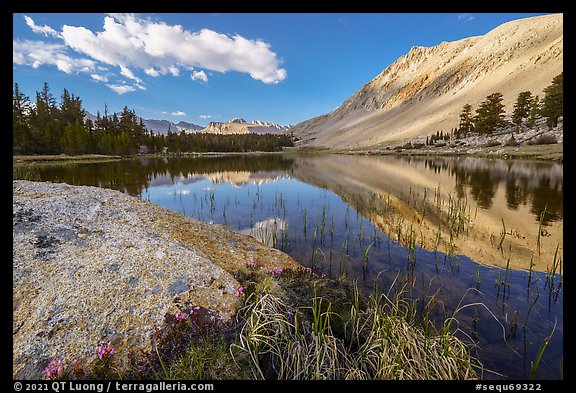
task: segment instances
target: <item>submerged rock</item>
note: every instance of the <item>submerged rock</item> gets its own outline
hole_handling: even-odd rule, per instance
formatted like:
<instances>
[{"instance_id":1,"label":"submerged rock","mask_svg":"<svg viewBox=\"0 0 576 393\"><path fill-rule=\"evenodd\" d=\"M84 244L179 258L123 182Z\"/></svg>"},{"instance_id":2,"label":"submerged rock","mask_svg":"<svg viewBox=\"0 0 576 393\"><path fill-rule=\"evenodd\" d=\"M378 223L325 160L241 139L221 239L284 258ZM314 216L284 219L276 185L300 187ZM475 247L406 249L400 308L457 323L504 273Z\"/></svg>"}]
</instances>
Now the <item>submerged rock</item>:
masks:
<instances>
[{"instance_id":1,"label":"submerged rock","mask_svg":"<svg viewBox=\"0 0 576 393\"><path fill-rule=\"evenodd\" d=\"M23 181L13 181L13 377L17 379L38 379L43 377L43 370L51 360L77 361L87 367L97 360L97 346L111 341L116 349L115 358L119 367L128 367L132 356L152 351L151 338L155 328L163 325L174 313L199 305L208 310L213 317L225 320L232 316L241 302L234 292L240 285L231 274L251 261L266 266L294 267L299 265L284 253L270 248L248 236L236 233L222 226L201 223L138 198L103 188Z\"/></svg>"}]
</instances>

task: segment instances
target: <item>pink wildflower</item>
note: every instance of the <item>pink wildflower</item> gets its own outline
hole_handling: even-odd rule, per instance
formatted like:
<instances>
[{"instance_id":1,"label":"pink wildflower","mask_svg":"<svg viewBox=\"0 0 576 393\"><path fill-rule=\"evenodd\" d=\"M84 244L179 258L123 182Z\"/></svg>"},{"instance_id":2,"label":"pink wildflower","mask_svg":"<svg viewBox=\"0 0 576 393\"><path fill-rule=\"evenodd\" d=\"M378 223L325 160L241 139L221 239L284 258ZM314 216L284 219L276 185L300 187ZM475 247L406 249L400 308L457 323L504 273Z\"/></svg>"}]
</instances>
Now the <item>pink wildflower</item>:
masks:
<instances>
[{"instance_id":1,"label":"pink wildflower","mask_svg":"<svg viewBox=\"0 0 576 393\"><path fill-rule=\"evenodd\" d=\"M306 273L310 273L310 274L312 273L312 269L308 267L306 268L304 268L304 270Z\"/></svg>"},{"instance_id":2,"label":"pink wildflower","mask_svg":"<svg viewBox=\"0 0 576 393\"><path fill-rule=\"evenodd\" d=\"M320 274L319 278L321 279L325 279L327 277L326 274L322 273L323 274Z\"/></svg>"},{"instance_id":3,"label":"pink wildflower","mask_svg":"<svg viewBox=\"0 0 576 393\"><path fill-rule=\"evenodd\" d=\"M200 306L197 306L193 307L190 311L190 315L192 315L196 313L200 310Z\"/></svg>"},{"instance_id":4,"label":"pink wildflower","mask_svg":"<svg viewBox=\"0 0 576 393\"><path fill-rule=\"evenodd\" d=\"M187 315L184 313L177 312L174 314L174 318L177 320L183 320L187 318Z\"/></svg>"},{"instance_id":5,"label":"pink wildflower","mask_svg":"<svg viewBox=\"0 0 576 393\"><path fill-rule=\"evenodd\" d=\"M237 296L243 296L244 294L244 287L240 286L239 288L234 291L234 294Z\"/></svg>"},{"instance_id":6,"label":"pink wildflower","mask_svg":"<svg viewBox=\"0 0 576 393\"><path fill-rule=\"evenodd\" d=\"M64 368L63 364L61 360L52 360L44 370L48 379L54 379L56 378L62 373Z\"/></svg>"},{"instance_id":7,"label":"pink wildflower","mask_svg":"<svg viewBox=\"0 0 576 393\"><path fill-rule=\"evenodd\" d=\"M115 350L110 340L106 345L104 344L98 346L98 350L97 355L100 360L102 360L107 358L114 354L115 354Z\"/></svg>"},{"instance_id":8,"label":"pink wildflower","mask_svg":"<svg viewBox=\"0 0 576 393\"><path fill-rule=\"evenodd\" d=\"M255 264L253 260L251 259L249 259L246 264L247 266L247 267L251 268L255 267Z\"/></svg>"},{"instance_id":9,"label":"pink wildflower","mask_svg":"<svg viewBox=\"0 0 576 393\"><path fill-rule=\"evenodd\" d=\"M282 273L283 269L279 267L275 267L271 270L271 274L274 275L280 275Z\"/></svg>"}]
</instances>

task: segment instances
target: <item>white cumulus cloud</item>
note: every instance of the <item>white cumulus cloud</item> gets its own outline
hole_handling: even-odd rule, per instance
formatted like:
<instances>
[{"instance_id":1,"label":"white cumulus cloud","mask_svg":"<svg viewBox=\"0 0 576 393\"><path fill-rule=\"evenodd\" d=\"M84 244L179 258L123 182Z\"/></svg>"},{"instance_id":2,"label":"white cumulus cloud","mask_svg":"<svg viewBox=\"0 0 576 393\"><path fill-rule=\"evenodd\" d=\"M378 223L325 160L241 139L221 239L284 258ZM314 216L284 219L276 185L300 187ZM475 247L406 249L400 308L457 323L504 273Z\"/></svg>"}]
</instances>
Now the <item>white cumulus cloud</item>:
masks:
<instances>
[{"instance_id":1,"label":"white cumulus cloud","mask_svg":"<svg viewBox=\"0 0 576 393\"><path fill-rule=\"evenodd\" d=\"M148 75L153 77L157 77L161 75L157 70L152 67L148 68L143 71Z\"/></svg>"},{"instance_id":2,"label":"white cumulus cloud","mask_svg":"<svg viewBox=\"0 0 576 393\"><path fill-rule=\"evenodd\" d=\"M38 26L31 17L25 15L24 18L27 25L31 28L33 32L45 35L46 36L59 37L59 33L51 27L46 25L42 26Z\"/></svg>"},{"instance_id":3,"label":"white cumulus cloud","mask_svg":"<svg viewBox=\"0 0 576 393\"><path fill-rule=\"evenodd\" d=\"M174 76L178 76L180 75L180 71L177 67L172 65L168 67L168 71Z\"/></svg>"},{"instance_id":4,"label":"white cumulus cloud","mask_svg":"<svg viewBox=\"0 0 576 393\"><path fill-rule=\"evenodd\" d=\"M61 36L65 44L76 51L106 64L140 69L151 76L164 75L168 73L179 76L179 67L199 67L219 72L234 71L248 73L252 78L267 83L278 83L286 78L286 70L280 67L281 62L268 43L261 40L251 40L238 35L231 36L206 29L195 32L186 30L180 25L172 25L141 18L132 14L117 14L105 16L102 32L94 32L82 26L63 25Z\"/></svg>"},{"instance_id":5,"label":"white cumulus cloud","mask_svg":"<svg viewBox=\"0 0 576 393\"><path fill-rule=\"evenodd\" d=\"M182 111L178 111L170 113L174 116L182 117L187 115L186 114L186 113Z\"/></svg>"},{"instance_id":6,"label":"white cumulus cloud","mask_svg":"<svg viewBox=\"0 0 576 393\"><path fill-rule=\"evenodd\" d=\"M107 77L99 74L91 74L90 77L94 80L99 82L103 82L105 83L109 81Z\"/></svg>"},{"instance_id":7,"label":"white cumulus cloud","mask_svg":"<svg viewBox=\"0 0 576 393\"><path fill-rule=\"evenodd\" d=\"M69 74L75 72L90 72L95 70L96 64L93 60L82 58L73 58L66 54L66 47L60 44L50 43L42 41L22 40L13 40L13 63L20 65L27 65L36 68L44 64L52 65L56 66L59 70Z\"/></svg>"},{"instance_id":8,"label":"white cumulus cloud","mask_svg":"<svg viewBox=\"0 0 576 393\"><path fill-rule=\"evenodd\" d=\"M125 77L133 80L139 83L143 82L142 81L141 79L135 76L131 70L126 67L122 65L120 65L121 75L125 76Z\"/></svg>"},{"instance_id":9,"label":"white cumulus cloud","mask_svg":"<svg viewBox=\"0 0 576 393\"><path fill-rule=\"evenodd\" d=\"M191 79L194 80L200 80L204 82L208 82L208 78L205 72L203 71L193 71L191 75Z\"/></svg>"},{"instance_id":10,"label":"white cumulus cloud","mask_svg":"<svg viewBox=\"0 0 576 393\"><path fill-rule=\"evenodd\" d=\"M206 115L202 114L204 115L199 115L199 119L200 118L204 120L214 117L210 115Z\"/></svg>"},{"instance_id":11,"label":"white cumulus cloud","mask_svg":"<svg viewBox=\"0 0 576 393\"><path fill-rule=\"evenodd\" d=\"M205 28L193 32L180 25L173 25L132 14L111 14L104 17L102 28L98 31L82 26L63 25L60 32L47 25L38 25L30 16L24 15L25 22L33 32L61 41L54 42L13 39L13 64L37 68L43 65L50 65L67 74L86 73L95 81L104 83L119 95L138 90L147 90L142 76L156 77L165 76L179 77L182 70L190 70L190 79L206 83L213 70L221 73L232 71L248 74L254 79L267 84L276 84L286 79L287 73L281 66L282 62L269 44L260 39L248 39L238 34L232 35L224 34ZM120 74L109 72L109 66L118 68Z\"/></svg>"},{"instance_id":12,"label":"white cumulus cloud","mask_svg":"<svg viewBox=\"0 0 576 393\"><path fill-rule=\"evenodd\" d=\"M119 95L126 94L124 93L132 92L136 90L137 89L133 87L128 85L116 84L106 84L107 88L108 87Z\"/></svg>"}]
</instances>

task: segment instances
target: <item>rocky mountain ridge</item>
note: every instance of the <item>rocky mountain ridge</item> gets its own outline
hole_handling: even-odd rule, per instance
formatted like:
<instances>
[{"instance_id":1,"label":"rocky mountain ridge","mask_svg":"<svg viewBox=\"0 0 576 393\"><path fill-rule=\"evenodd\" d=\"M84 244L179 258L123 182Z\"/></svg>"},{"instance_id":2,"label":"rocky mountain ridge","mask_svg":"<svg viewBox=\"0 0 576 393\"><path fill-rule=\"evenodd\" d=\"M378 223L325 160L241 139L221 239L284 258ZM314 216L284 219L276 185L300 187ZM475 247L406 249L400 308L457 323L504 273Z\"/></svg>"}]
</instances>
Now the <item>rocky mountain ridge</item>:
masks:
<instances>
[{"instance_id":1,"label":"rocky mountain ridge","mask_svg":"<svg viewBox=\"0 0 576 393\"><path fill-rule=\"evenodd\" d=\"M526 91L542 96L542 91L563 69L563 14L555 14L517 20L503 24L484 35L467 38L430 47L415 46L405 55L399 58L330 113L299 123L292 128L293 134L301 139L301 145L335 148L354 148L381 147L387 144L405 141L441 130L447 131L458 126L460 112L464 104L469 103L475 108L488 95L497 91L502 93L508 114L512 113L512 106L519 92Z\"/></svg>"},{"instance_id":2,"label":"rocky mountain ridge","mask_svg":"<svg viewBox=\"0 0 576 393\"><path fill-rule=\"evenodd\" d=\"M233 118L226 122L211 122L200 132L220 134L247 134L251 133L260 134L285 134L291 127L290 125L285 126L270 122L265 122L258 120L248 122L241 118Z\"/></svg>"}]
</instances>

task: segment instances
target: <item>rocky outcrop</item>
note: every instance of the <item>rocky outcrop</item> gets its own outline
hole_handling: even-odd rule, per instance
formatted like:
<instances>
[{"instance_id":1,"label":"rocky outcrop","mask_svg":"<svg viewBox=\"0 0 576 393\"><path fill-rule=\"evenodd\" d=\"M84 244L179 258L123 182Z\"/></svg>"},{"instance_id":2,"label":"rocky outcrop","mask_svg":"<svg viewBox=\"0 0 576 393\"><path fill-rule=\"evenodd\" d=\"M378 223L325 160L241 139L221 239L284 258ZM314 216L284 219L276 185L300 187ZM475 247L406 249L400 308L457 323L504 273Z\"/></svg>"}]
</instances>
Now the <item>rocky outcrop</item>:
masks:
<instances>
[{"instance_id":1,"label":"rocky outcrop","mask_svg":"<svg viewBox=\"0 0 576 393\"><path fill-rule=\"evenodd\" d=\"M201 131L205 133L222 134L246 134L251 133L246 123L242 122L229 122L225 123L221 122L211 122Z\"/></svg>"},{"instance_id":2,"label":"rocky outcrop","mask_svg":"<svg viewBox=\"0 0 576 393\"><path fill-rule=\"evenodd\" d=\"M400 57L375 78L363 86L334 111L295 125L291 130L305 145L341 148L380 147L386 143L406 141L442 130L446 132L458 126L459 118L463 106L468 102L475 109L490 93L499 92L503 94L503 103L510 114L518 94L523 91L529 91L541 97L543 89L551 83L552 79L563 71L563 14L555 14L522 19L503 24L484 35L441 44L431 47L414 46L406 55Z\"/></svg>"},{"instance_id":3,"label":"rocky outcrop","mask_svg":"<svg viewBox=\"0 0 576 393\"><path fill-rule=\"evenodd\" d=\"M132 356L151 351L151 334L177 312L199 305L213 318L229 320L241 302L234 293L240 284L233 277L234 272L245 267L248 260L264 267L295 267L299 265L287 255L264 245L251 237L234 232L222 226L198 222L138 198L108 189L61 184L13 181L13 377L19 379L37 379L42 377L42 371L52 359L75 360L87 365L97 360L97 345L111 341L116 350L115 356L119 367L127 367Z\"/></svg>"},{"instance_id":4,"label":"rocky outcrop","mask_svg":"<svg viewBox=\"0 0 576 393\"><path fill-rule=\"evenodd\" d=\"M426 141L429 136L422 136L410 141L408 145L404 144L389 145L386 150L396 150L401 149L405 151L414 148L419 148L421 153L426 152L437 152L438 148L441 148L442 152L447 153L453 152L475 154L481 147L515 146L538 144L542 144L538 140L539 137L547 138L554 143L563 144L563 116L559 116L557 127L549 128L546 123L547 118L537 118L534 127L528 127L524 125L518 129L515 124L509 124L505 126L497 128L490 134L484 134L472 133L466 136L451 141L442 139L438 141L434 144L426 145Z\"/></svg>"},{"instance_id":5,"label":"rocky outcrop","mask_svg":"<svg viewBox=\"0 0 576 393\"><path fill-rule=\"evenodd\" d=\"M291 126L284 126L269 122L264 122L257 120L251 122L247 122L241 118L233 118L226 122L211 122L201 131L205 133L224 134L250 134L248 133L257 134L285 134Z\"/></svg>"}]
</instances>

